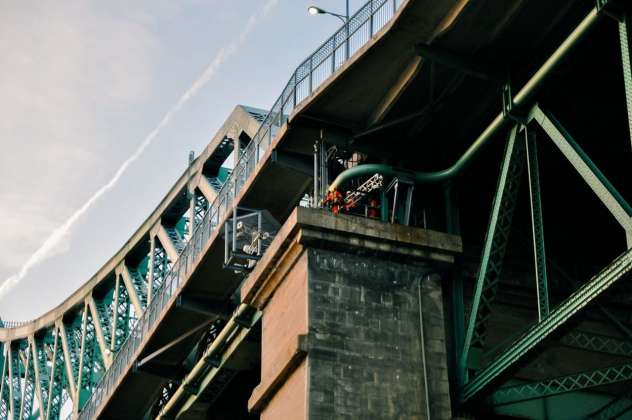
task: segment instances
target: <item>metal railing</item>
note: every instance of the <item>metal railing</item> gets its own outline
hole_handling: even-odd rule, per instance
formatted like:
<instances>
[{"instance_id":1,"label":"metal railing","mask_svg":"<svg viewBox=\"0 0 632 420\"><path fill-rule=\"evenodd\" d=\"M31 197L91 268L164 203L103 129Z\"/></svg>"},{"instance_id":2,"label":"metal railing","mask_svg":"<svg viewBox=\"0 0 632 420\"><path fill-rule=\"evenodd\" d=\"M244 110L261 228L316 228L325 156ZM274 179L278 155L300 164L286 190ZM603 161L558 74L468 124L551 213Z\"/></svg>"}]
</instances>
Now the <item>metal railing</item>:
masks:
<instances>
[{"instance_id":1,"label":"metal railing","mask_svg":"<svg viewBox=\"0 0 632 420\"><path fill-rule=\"evenodd\" d=\"M384 25L390 21L404 0L371 0L359 9L350 19L347 25L343 26L309 57L299 65L265 118L251 142L247 146L231 174L220 190L216 198L166 276L163 283L142 315L137 321L106 372L79 414L79 419L91 419L96 417L99 408L111 393L124 372L129 368L144 338L167 309L166 305L173 296L179 293L195 260L201 253L213 233L229 215L236 198L274 138L278 131L287 120L291 112L343 64L348 58L346 50L348 48L350 56L368 42Z\"/></svg>"}]
</instances>

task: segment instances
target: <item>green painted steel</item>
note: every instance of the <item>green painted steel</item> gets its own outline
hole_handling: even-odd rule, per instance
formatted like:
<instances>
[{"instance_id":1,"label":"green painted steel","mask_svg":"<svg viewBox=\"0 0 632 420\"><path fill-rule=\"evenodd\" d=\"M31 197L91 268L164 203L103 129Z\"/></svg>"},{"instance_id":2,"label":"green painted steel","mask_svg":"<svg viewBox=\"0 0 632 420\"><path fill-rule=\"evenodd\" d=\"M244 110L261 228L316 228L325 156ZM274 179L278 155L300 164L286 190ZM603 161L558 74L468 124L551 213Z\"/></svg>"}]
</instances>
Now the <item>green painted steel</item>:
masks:
<instances>
[{"instance_id":1,"label":"green painted steel","mask_svg":"<svg viewBox=\"0 0 632 420\"><path fill-rule=\"evenodd\" d=\"M632 341L581 331L573 331L561 337L560 342L565 345L570 347L582 349L608 354L632 357Z\"/></svg>"},{"instance_id":2,"label":"green painted steel","mask_svg":"<svg viewBox=\"0 0 632 420\"><path fill-rule=\"evenodd\" d=\"M632 15L628 11L618 23L623 73L627 110L628 121L631 143L632 141L632 67L630 53L632 46L631 32L632 30Z\"/></svg>"},{"instance_id":3,"label":"green painted steel","mask_svg":"<svg viewBox=\"0 0 632 420\"><path fill-rule=\"evenodd\" d=\"M574 391L582 390L625 381L632 380L632 363L628 363L617 366L614 366L544 380L506 387L502 387L493 392L490 398L490 403L494 405L501 405L561 394Z\"/></svg>"},{"instance_id":4,"label":"green painted steel","mask_svg":"<svg viewBox=\"0 0 632 420\"><path fill-rule=\"evenodd\" d=\"M510 115L501 112L494 119L453 165L443 170L432 172L404 172L391 166L376 164L360 165L343 171L330 185L330 190L337 189L346 181L364 175L371 175L377 172L386 175L399 176L408 174L410 180L419 183L429 183L446 181L460 173L471 161L489 142L497 133L513 121ZM599 18L598 8L593 8L530 79L514 97L512 108L531 106L534 96L551 74L560 64L567 55L589 31Z\"/></svg>"},{"instance_id":5,"label":"green painted steel","mask_svg":"<svg viewBox=\"0 0 632 420\"><path fill-rule=\"evenodd\" d=\"M536 324L493 361L472 380L464 386L461 396L461 401L465 402L470 400L513 365L554 332L606 290L632 270L632 249L629 249L618 257L568 298L559 305L545 318Z\"/></svg>"},{"instance_id":6,"label":"green painted steel","mask_svg":"<svg viewBox=\"0 0 632 420\"><path fill-rule=\"evenodd\" d=\"M487 325L492 312L492 305L500 278L506 247L509 237L520 181L524 168L524 143L516 140L518 127L514 126L510 132L503 159L485 240L481 262L476 282L475 289L460 362L460 368L463 372L467 367L476 367L476 359L484 345Z\"/></svg>"},{"instance_id":7,"label":"green painted steel","mask_svg":"<svg viewBox=\"0 0 632 420\"><path fill-rule=\"evenodd\" d=\"M538 320L541 320L549 314L549 299L544 236L544 231L541 200L541 195L539 173L539 168L535 133L529 130L525 127L524 129L527 160L527 173L529 182L531 219L532 226L536 281L538 302Z\"/></svg>"},{"instance_id":8,"label":"green painted steel","mask_svg":"<svg viewBox=\"0 0 632 420\"><path fill-rule=\"evenodd\" d=\"M558 120L551 114L542 110L536 105L533 111L534 118L540 125L558 148L565 156L593 191L602 201L625 230L632 233L632 208L572 137L564 128Z\"/></svg>"}]
</instances>

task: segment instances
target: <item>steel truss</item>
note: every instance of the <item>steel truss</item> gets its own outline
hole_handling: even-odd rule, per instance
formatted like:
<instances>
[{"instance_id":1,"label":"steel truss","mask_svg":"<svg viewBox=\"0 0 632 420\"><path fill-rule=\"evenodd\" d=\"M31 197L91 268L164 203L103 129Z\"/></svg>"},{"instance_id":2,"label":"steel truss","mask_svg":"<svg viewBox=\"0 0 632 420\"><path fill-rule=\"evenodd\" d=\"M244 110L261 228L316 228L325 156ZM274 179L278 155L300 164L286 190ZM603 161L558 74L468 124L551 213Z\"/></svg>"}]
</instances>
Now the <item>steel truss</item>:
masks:
<instances>
[{"instance_id":1,"label":"steel truss","mask_svg":"<svg viewBox=\"0 0 632 420\"><path fill-rule=\"evenodd\" d=\"M632 380L632 363L628 363L617 366L613 366L575 374L523 384L505 387L502 387L494 391L490 398L490 402L494 405L500 405L507 404L539 398L557 395L569 392L587 389L596 387L625 381Z\"/></svg>"}]
</instances>

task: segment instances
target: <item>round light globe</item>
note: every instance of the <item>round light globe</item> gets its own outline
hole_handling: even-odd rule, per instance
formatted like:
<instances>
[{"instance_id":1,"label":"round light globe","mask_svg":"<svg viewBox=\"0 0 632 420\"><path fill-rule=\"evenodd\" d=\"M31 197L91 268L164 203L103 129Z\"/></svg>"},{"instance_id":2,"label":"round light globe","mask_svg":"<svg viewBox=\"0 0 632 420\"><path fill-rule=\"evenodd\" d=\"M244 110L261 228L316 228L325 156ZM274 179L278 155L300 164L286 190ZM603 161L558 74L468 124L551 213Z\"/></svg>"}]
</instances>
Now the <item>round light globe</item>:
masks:
<instances>
[{"instance_id":1,"label":"round light globe","mask_svg":"<svg viewBox=\"0 0 632 420\"><path fill-rule=\"evenodd\" d=\"M308 13L311 15L316 15L322 13L323 11L319 8L315 6L310 6L308 9Z\"/></svg>"}]
</instances>

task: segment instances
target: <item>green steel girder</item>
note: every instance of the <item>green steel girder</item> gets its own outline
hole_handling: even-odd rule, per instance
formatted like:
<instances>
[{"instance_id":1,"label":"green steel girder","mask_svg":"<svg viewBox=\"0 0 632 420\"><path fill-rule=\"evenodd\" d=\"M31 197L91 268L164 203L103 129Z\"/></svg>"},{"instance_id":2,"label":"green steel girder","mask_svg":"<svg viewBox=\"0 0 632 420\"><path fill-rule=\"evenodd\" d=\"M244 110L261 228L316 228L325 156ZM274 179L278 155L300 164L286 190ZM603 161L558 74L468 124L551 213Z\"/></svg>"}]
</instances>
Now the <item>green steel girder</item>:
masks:
<instances>
[{"instance_id":1,"label":"green steel girder","mask_svg":"<svg viewBox=\"0 0 632 420\"><path fill-rule=\"evenodd\" d=\"M9 360L10 384L10 392L12 400L11 403L13 418L18 417L18 415L21 403L21 378L24 370L19 355L19 350L15 344L11 343L9 347L10 356Z\"/></svg>"},{"instance_id":2,"label":"green steel girder","mask_svg":"<svg viewBox=\"0 0 632 420\"><path fill-rule=\"evenodd\" d=\"M627 363L622 365L603 368L544 380L517 385L499 388L490 396L490 402L496 406L567 393L625 381L632 380L632 363Z\"/></svg>"},{"instance_id":3,"label":"green steel girder","mask_svg":"<svg viewBox=\"0 0 632 420\"><path fill-rule=\"evenodd\" d=\"M630 52L632 48L632 14L628 11L624 15L622 20L618 22L621 53L623 72L627 111L630 139L632 142L632 65L630 56Z\"/></svg>"},{"instance_id":4,"label":"green steel girder","mask_svg":"<svg viewBox=\"0 0 632 420\"><path fill-rule=\"evenodd\" d=\"M157 239L154 239L156 243L155 243L153 256L150 260L150 263L153 264L153 268L152 272L153 274L151 295L153 296L163 283L165 277L168 273L171 267L171 263L164 248Z\"/></svg>"},{"instance_id":5,"label":"green steel girder","mask_svg":"<svg viewBox=\"0 0 632 420\"><path fill-rule=\"evenodd\" d=\"M629 235L632 234L632 208L618 191L613 186L572 137L556 119L550 114L540 109L536 104L531 112L534 118L544 130L558 148L611 213Z\"/></svg>"},{"instance_id":6,"label":"green steel girder","mask_svg":"<svg viewBox=\"0 0 632 420\"><path fill-rule=\"evenodd\" d=\"M572 331L561 338L559 342L566 346L595 352L632 357L632 342L626 340L580 331Z\"/></svg>"},{"instance_id":7,"label":"green steel girder","mask_svg":"<svg viewBox=\"0 0 632 420\"><path fill-rule=\"evenodd\" d=\"M544 236L543 218L542 214L539 169L535 133L524 128L527 154L527 171L529 183L533 240L536 280L538 303L538 320L541 320L549 314L549 299Z\"/></svg>"},{"instance_id":8,"label":"green steel girder","mask_svg":"<svg viewBox=\"0 0 632 420\"><path fill-rule=\"evenodd\" d=\"M473 299L460 362L460 369L464 370L475 365L478 354L484 345L487 325L492 311L492 307L500 277L506 246L508 242L515 205L521 177L524 167L524 143L516 140L518 127L514 126L510 132L506 147L485 241L480 269L477 278L475 291Z\"/></svg>"},{"instance_id":9,"label":"green steel girder","mask_svg":"<svg viewBox=\"0 0 632 420\"><path fill-rule=\"evenodd\" d=\"M195 230L202 221L205 214L208 208L209 203L204 196L204 195L196 191L194 195L194 222L193 229Z\"/></svg>"},{"instance_id":10,"label":"green steel girder","mask_svg":"<svg viewBox=\"0 0 632 420\"><path fill-rule=\"evenodd\" d=\"M24 351L26 354L25 358L26 362L23 381L23 389L21 397L20 414L20 419L25 420L29 420L32 415L35 390L35 379L32 354L28 345Z\"/></svg>"},{"instance_id":11,"label":"green steel girder","mask_svg":"<svg viewBox=\"0 0 632 420\"><path fill-rule=\"evenodd\" d=\"M629 249L618 257L590 280L559 305L544 319L531 327L526 333L517 340L506 350L497 357L473 379L462 388L461 402L467 402L484 390L490 383L504 373L545 339L553 333L567 321L594 300L616 282L627 275L632 269L632 249Z\"/></svg>"},{"instance_id":12,"label":"green steel girder","mask_svg":"<svg viewBox=\"0 0 632 420\"><path fill-rule=\"evenodd\" d=\"M112 322L112 351L117 352L128 337L132 321L132 305L126 287L122 281L117 281L116 285L115 298L114 304L116 313Z\"/></svg>"}]
</instances>

